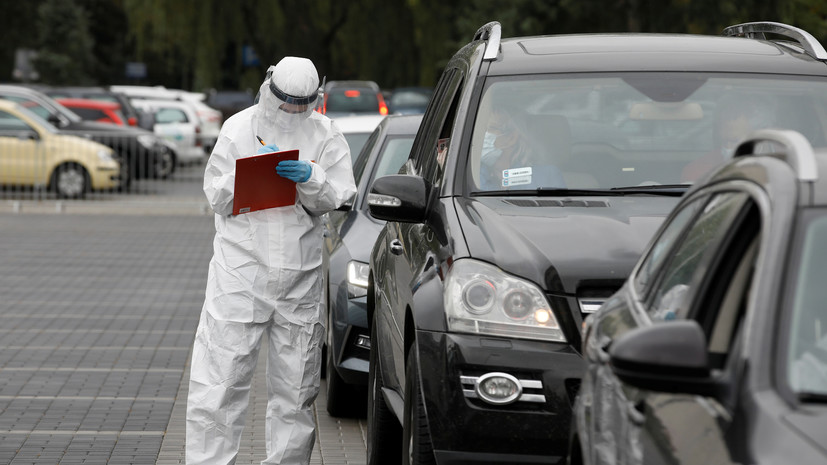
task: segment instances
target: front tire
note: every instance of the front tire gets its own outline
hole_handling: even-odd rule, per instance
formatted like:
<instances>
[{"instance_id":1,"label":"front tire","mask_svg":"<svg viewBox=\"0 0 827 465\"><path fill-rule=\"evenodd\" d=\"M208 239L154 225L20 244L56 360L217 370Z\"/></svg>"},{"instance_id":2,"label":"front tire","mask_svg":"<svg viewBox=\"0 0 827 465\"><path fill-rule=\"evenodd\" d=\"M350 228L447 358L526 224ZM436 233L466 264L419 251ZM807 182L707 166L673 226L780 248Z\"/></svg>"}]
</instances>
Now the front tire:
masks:
<instances>
[{"instance_id":1,"label":"front tire","mask_svg":"<svg viewBox=\"0 0 827 465\"><path fill-rule=\"evenodd\" d=\"M382 378L379 372L376 338L376 325L375 320L372 325L371 334L372 345L370 353L368 391L368 404L367 427L368 431L367 450L367 465L389 465L401 463L402 451L401 443L402 437L402 429L399 422L385 402L382 392Z\"/></svg>"},{"instance_id":2,"label":"front tire","mask_svg":"<svg viewBox=\"0 0 827 465\"><path fill-rule=\"evenodd\" d=\"M90 178L88 173L84 167L76 163L66 163L55 168L51 180L51 187L59 197L71 199L83 197L90 188Z\"/></svg>"},{"instance_id":3,"label":"front tire","mask_svg":"<svg viewBox=\"0 0 827 465\"><path fill-rule=\"evenodd\" d=\"M171 176L175 169L176 165L176 155L169 147L164 147L153 154L153 176L157 179L166 179Z\"/></svg>"},{"instance_id":4,"label":"front tire","mask_svg":"<svg viewBox=\"0 0 827 465\"><path fill-rule=\"evenodd\" d=\"M428 422L420 387L419 365L414 342L406 364L405 413L403 435L403 465L436 465Z\"/></svg>"}]
</instances>

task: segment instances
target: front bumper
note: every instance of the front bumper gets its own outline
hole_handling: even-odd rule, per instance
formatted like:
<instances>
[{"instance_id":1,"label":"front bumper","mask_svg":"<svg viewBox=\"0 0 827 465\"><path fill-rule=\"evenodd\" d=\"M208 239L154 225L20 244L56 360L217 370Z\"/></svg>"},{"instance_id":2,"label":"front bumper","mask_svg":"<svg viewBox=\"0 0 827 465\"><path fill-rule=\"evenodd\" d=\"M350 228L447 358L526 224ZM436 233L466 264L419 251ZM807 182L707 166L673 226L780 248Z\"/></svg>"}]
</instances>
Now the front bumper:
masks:
<instances>
[{"instance_id":1,"label":"front bumper","mask_svg":"<svg viewBox=\"0 0 827 465\"><path fill-rule=\"evenodd\" d=\"M457 334L417 331L417 339L423 394L435 454L440 464L507 463L562 463L567 453L572 407L584 369L582 357L568 344ZM469 394L469 379L491 372L507 373L527 383L526 398L504 406L492 405Z\"/></svg>"},{"instance_id":2,"label":"front bumper","mask_svg":"<svg viewBox=\"0 0 827 465\"><path fill-rule=\"evenodd\" d=\"M332 326L329 330L333 332L332 337L331 355L335 369L346 383L354 385L367 385L368 378L370 347L370 333L367 322L366 297L347 298L346 286L339 286L336 302L332 302L331 315Z\"/></svg>"}]
</instances>

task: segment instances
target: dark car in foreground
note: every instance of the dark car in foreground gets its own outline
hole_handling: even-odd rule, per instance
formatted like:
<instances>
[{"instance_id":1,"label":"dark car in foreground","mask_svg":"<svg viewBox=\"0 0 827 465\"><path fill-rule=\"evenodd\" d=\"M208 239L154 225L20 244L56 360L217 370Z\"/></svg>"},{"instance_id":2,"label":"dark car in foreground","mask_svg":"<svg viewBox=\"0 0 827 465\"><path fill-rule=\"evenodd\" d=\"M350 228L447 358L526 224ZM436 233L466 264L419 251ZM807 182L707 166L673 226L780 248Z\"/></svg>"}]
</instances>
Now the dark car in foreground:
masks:
<instances>
[{"instance_id":1,"label":"dark car in foreground","mask_svg":"<svg viewBox=\"0 0 827 465\"><path fill-rule=\"evenodd\" d=\"M22 86L0 85L0 98L13 101L28 109L55 126L63 134L86 137L112 148L121 166L120 173L120 186L124 189L128 188L134 179L157 178L165 178L171 175L175 167L174 148L154 134L141 128L86 121L47 95L39 91Z\"/></svg>"},{"instance_id":2,"label":"dark car in foreground","mask_svg":"<svg viewBox=\"0 0 827 465\"><path fill-rule=\"evenodd\" d=\"M816 145L823 145L827 68L811 42L761 39L755 31L767 26L796 38L800 33L781 24L738 29L747 37L651 34L602 34L558 35L501 39L500 26L495 23L484 26L448 63L426 111L408 161L399 174L376 179L368 199L372 216L387 221L371 253L367 305L371 330L368 421L368 463L561 463L567 458L573 405L585 367L581 354L581 323L622 286L653 235L690 185L732 155L730 141L748 128L783 127L799 130Z\"/></svg>"},{"instance_id":3,"label":"dark car in foreground","mask_svg":"<svg viewBox=\"0 0 827 465\"><path fill-rule=\"evenodd\" d=\"M827 461L827 289L823 284L827 269L827 148L814 152L807 139L795 131L759 130L740 146L734 160L691 189L666 222L623 288L587 321L582 347L588 367L575 408L576 416L570 464L604 464L823 464ZM823 119L814 123L827 128Z\"/></svg>"},{"instance_id":4,"label":"dark car in foreground","mask_svg":"<svg viewBox=\"0 0 827 465\"><path fill-rule=\"evenodd\" d=\"M323 250L326 266L325 275L328 316L326 351L326 405L328 413L333 416L361 416L365 414L366 391L370 345L366 304L369 258L374 242L384 223L370 216L365 198L374 179L397 172L407 159L422 115L385 117L371 134L361 152L355 155L353 169L358 192L346 210L327 213L325 219L325 246Z\"/></svg>"}]
</instances>

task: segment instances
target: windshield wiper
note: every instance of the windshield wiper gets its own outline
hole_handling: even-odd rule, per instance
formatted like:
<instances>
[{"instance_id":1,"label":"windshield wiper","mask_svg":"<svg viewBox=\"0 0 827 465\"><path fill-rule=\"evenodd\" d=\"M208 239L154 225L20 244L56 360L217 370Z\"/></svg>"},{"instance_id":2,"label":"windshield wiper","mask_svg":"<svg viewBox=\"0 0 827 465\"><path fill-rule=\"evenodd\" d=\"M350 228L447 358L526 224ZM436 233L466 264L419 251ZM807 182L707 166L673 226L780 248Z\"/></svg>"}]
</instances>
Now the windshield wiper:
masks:
<instances>
[{"instance_id":1,"label":"windshield wiper","mask_svg":"<svg viewBox=\"0 0 827 465\"><path fill-rule=\"evenodd\" d=\"M628 194L623 191L616 191L605 189L577 189L555 188L540 188L536 189L517 189L489 191L478 191L472 192L472 195L483 196L622 196Z\"/></svg>"},{"instance_id":2,"label":"windshield wiper","mask_svg":"<svg viewBox=\"0 0 827 465\"><path fill-rule=\"evenodd\" d=\"M629 193L642 193L656 195L682 196L691 185L692 184L662 184L660 185L644 185L620 187L611 188L611 191Z\"/></svg>"},{"instance_id":3,"label":"windshield wiper","mask_svg":"<svg viewBox=\"0 0 827 465\"><path fill-rule=\"evenodd\" d=\"M827 403L827 392L818 392L806 391L802 391L797 393L798 400L802 402L823 403Z\"/></svg>"}]
</instances>

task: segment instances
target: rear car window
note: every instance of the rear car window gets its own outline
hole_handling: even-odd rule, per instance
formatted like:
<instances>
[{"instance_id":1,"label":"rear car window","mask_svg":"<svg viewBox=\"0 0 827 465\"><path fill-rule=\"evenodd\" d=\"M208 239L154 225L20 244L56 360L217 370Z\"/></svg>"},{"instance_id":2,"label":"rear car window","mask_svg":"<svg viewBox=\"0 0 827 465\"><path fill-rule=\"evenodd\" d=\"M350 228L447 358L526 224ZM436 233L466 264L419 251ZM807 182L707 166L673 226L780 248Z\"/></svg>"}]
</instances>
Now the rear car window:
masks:
<instances>
[{"instance_id":1,"label":"rear car window","mask_svg":"<svg viewBox=\"0 0 827 465\"><path fill-rule=\"evenodd\" d=\"M379 104L377 94L373 91L369 89L358 89L349 88L345 89L331 89L328 93L326 103L326 112L333 112L370 113L375 113L379 111Z\"/></svg>"}]
</instances>

